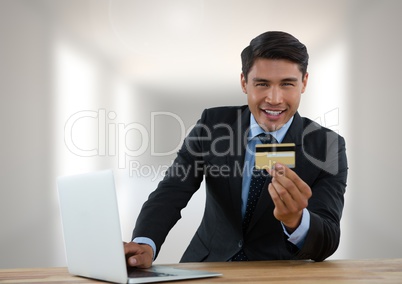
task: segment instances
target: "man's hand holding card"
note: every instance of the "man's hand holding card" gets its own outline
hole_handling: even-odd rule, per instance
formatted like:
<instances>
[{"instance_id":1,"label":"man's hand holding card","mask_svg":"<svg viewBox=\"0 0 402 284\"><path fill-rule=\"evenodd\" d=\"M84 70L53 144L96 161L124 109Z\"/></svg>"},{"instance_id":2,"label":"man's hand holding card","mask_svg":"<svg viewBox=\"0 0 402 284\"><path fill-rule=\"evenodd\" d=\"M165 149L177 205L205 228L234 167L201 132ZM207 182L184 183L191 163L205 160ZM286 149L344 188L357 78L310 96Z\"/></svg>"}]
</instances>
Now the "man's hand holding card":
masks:
<instances>
[{"instance_id":1,"label":"man's hand holding card","mask_svg":"<svg viewBox=\"0 0 402 284\"><path fill-rule=\"evenodd\" d=\"M275 218L282 222L287 229L288 233L292 233L300 224L302 217L303 209L307 207L308 201L312 194L311 188L291 169L295 167L296 163L295 158L295 144L291 143L285 143L281 144L262 144L256 146L255 166L259 169L266 169L273 178L268 188L269 193L275 205L274 214Z\"/></svg>"}]
</instances>

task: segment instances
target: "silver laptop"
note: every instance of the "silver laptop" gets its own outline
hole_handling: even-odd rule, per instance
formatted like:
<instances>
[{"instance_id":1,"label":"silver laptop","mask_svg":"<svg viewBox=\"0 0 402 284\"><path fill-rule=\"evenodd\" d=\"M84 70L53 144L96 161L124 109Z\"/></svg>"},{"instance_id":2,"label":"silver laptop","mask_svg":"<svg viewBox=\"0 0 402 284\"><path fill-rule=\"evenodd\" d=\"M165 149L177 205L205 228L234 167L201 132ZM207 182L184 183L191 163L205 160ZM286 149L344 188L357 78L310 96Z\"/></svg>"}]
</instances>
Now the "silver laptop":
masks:
<instances>
[{"instance_id":1,"label":"silver laptop","mask_svg":"<svg viewBox=\"0 0 402 284\"><path fill-rule=\"evenodd\" d=\"M57 181L59 196L68 269L70 274L107 281L122 283L143 283L219 276L223 274L204 271L178 269L161 265L155 265L149 269L127 269L124 252L113 174L111 170L102 171L71 176L59 177Z\"/></svg>"}]
</instances>

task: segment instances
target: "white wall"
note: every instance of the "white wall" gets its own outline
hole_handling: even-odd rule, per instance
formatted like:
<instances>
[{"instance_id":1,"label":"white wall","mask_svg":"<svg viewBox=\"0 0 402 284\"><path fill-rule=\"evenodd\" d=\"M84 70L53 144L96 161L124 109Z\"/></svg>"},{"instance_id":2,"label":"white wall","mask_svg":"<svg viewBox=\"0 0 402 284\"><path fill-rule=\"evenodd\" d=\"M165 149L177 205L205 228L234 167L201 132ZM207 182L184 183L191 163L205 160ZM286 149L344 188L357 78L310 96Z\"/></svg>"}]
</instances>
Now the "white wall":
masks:
<instances>
[{"instance_id":1,"label":"white wall","mask_svg":"<svg viewBox=\"0 0 402 284\"><path fill-rule=\"evenodd\" d=\"M348 203L346 214L350 229L346 231L343 243L348 249L348 254L352 257L402 257L402 228L400 220L401 212L400 202L402 195L400 188L400 182L402 153L398 149L402 136L400 132L400 111L402 100L400 93L401 89L399 84L402 64L402 58L399 47L402 43L402 34L398 32L401 22L399 14L402 2L398 1L385 1L386 5L379 1L371 1L372 3L368 8L360 10L350 21L350 76L349 80L350 98L349 114L350 118L350 137L349 141L350 173Z\"/></svg>"},{"instance_id":2,"label":"white wall","mask_svg":"<svg viewBox=\"0 0 402 284\"><path fill-rule=\"evenodd\" d=\"M0 94L1 98L0 111L1 130L0 155L1 166L0 179L0 222L1 226L0 241L0 267L9 267L50 265L59 259L52 253L60 249L55 238L59 227L54 217L57 205L53 192L51 155L51 109L52 99L49 90L49 60L47 56L49 49L48 29L45 23L35 11L18 1L13 2L0 1L0 36L1 40L0 49Z\"/></svg>"},{"instance_id":3,"label":"white wall","mask_svg":"<svg viewBox=\"0 0 402 284\"><path fill-rule=\"evenodd\" d=\"M65 265L65 260L55 180L58 175L111 168L115 171L124 240L129 240L134 223L142 204L161 178L160 172L148 173L151 169L158 171L168 166L175 155L157 156L151 153L151 141L156 152L174 152L183 138L183 129L187 130L194 124L205 107L244 104L246 100L239 87L240 52L253 37L266 30L284 30L292 33L307 45L310 55L310 81L300 109L301 113L337 131L346 138L350 170L342 228L341 246L332 258L402 257L399 199L402 195L398 187L402 154L398 149L399 135L399 79L402 57L399 52L402 40L399 28L402 23L398 14L402 7L401 1L310 1L281 4L275 1L204 1L173 1L160 12L140 1L94 1L2 0L0 4L0 119L1 123L0 166L0 268L54 266ZM183 211L183 217L169 235L158 259L159 264L177 262L199 223L203 210L205 195L201 188ZM77 121L70 136L78 148L65 142L65 126L73 117L97 114L96 118L83 118ZM126 152L137 150L145 144L140 125L151 135L144 153L135 158L123 156ZM92 149L98 151L94 156L84 157ZM156 120L152 129L152 116ZM165 25L154 24L159 20Z\"/></svg>"}]
</instances>

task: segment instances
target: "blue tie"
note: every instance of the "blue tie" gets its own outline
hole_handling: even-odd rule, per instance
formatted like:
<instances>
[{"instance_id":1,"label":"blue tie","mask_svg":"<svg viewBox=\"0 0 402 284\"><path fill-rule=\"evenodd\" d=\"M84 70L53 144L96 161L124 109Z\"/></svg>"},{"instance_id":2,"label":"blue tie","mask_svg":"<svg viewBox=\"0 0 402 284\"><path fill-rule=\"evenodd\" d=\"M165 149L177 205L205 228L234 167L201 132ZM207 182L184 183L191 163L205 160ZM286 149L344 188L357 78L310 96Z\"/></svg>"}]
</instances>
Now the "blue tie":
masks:
<instances>
[{"instance_id":1,"label":"blue tie","mask_svg":"<svg viewBox=\"0 0 402 284\"><path fill-rule=\"evenodd\" d=\"M266 180L269 175L265 169L263 170L253 168L253 169L247 201L246 209L242 224L243 236L246 232L257 204L259 198L264 184ZM261 142L265 144L270 143L270 144L277 143L276 139L272 135L268 134L261 134L257 137L261 140ZM232 259L232 261L248 261L248 257L247 257L244 252L242 248Z\"/></svg>"}]
</instances>

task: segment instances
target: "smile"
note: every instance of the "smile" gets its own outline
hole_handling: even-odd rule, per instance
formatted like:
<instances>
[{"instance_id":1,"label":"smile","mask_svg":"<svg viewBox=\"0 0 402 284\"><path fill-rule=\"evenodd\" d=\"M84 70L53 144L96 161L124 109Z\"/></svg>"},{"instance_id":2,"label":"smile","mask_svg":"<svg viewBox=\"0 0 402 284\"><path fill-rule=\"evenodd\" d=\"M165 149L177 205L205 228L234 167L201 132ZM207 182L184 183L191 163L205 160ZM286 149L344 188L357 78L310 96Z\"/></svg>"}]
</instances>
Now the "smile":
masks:
<instances>
[{"instance_id":1,"label":"smile","mask_svg":"<svg viewBox=\"0 0 402 284\"><path fill-rule=\"evenodd\" d=\"M276 116L280 115L283 111L279 111L265 110L266 113L270 115Z\"/></svg>"}]
</instances>

